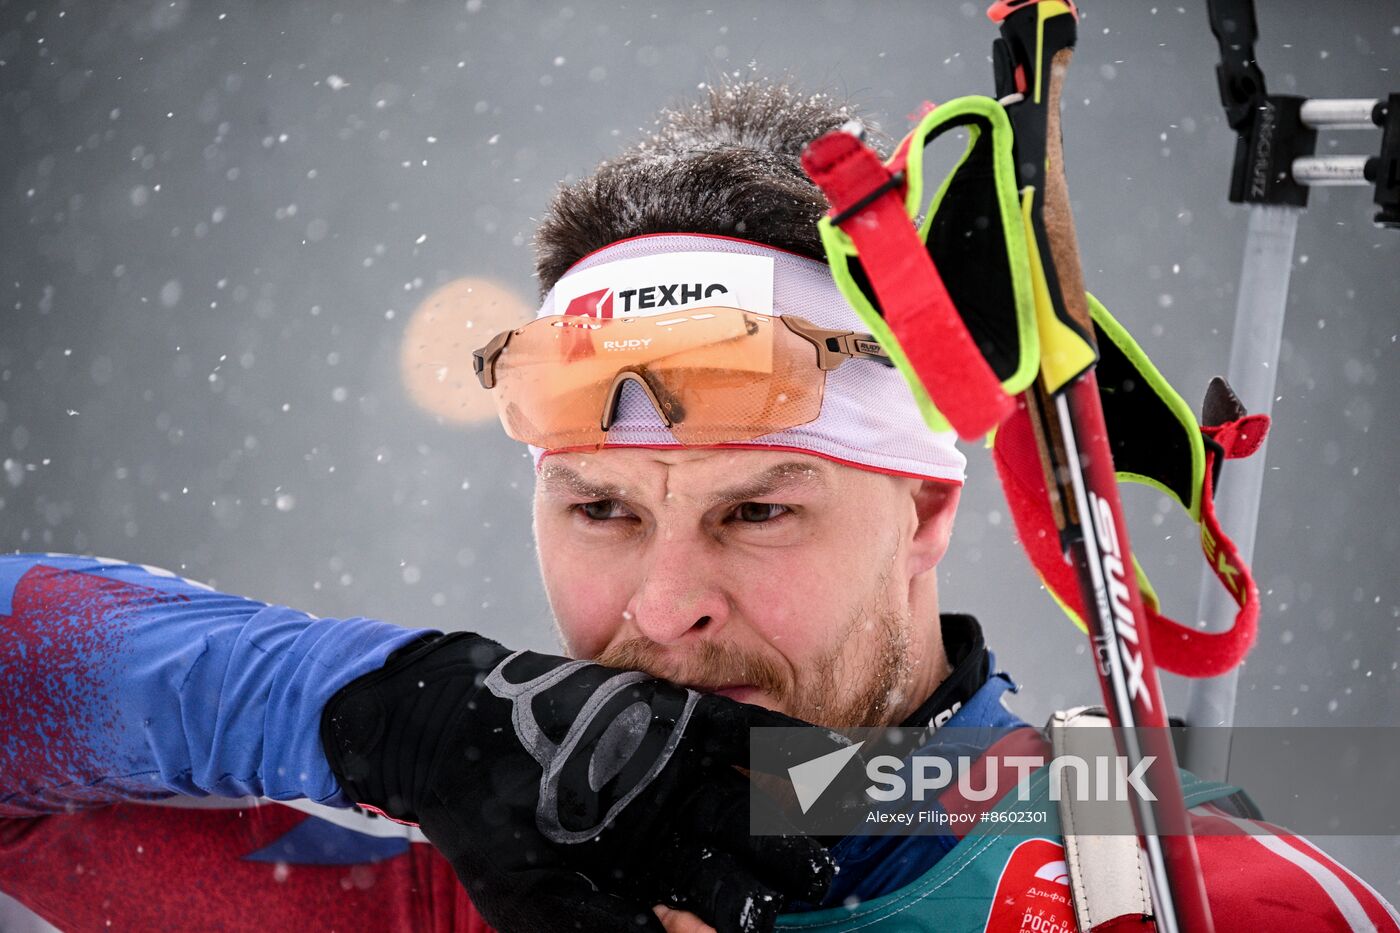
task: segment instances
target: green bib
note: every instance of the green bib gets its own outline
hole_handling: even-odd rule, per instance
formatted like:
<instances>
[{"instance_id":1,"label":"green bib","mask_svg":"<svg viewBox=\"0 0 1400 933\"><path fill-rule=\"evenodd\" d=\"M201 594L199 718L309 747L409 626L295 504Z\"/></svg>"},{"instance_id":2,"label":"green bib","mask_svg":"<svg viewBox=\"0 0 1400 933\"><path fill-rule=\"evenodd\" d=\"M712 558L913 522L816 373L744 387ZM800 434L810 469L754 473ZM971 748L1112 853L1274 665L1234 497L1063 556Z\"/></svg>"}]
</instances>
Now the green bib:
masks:
<instances>
[{"instance_id":1,"label":"green bib","mask_svg":"<svg viewBox=\"0 0 1400 933\"><path fill-rule=\"evenodd\" d=\"M1001 799L992 812L1009 815L1019 813L1043 817L1043 822L1001 823L986 818L923 876L895 891L862 903L779 917L777 929L797 931L869 931L877 933L929 933L933 931L1023 931L1027 933L1071 933L1076 930L1057 807L1049 798L1048 769L1042 767L1031 775L1029 800L1016 801L1014 789ZM1201 780L1187 771L1180 771L1187 808L1238 794L1239 787Z\"/></svg>"}]
</instances>

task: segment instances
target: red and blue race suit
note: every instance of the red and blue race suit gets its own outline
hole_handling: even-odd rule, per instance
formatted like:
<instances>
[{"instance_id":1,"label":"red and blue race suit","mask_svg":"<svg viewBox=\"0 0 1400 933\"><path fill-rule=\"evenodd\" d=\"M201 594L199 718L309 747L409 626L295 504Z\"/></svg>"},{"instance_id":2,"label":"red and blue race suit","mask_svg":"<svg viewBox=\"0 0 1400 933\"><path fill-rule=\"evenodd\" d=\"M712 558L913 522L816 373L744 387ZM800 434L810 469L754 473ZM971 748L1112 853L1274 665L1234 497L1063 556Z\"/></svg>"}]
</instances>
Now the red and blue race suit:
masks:
<instances>
[{"instance_id":1,"label":"red and blue race suit","mask_svg":"<svg viewBox=\"0 0 1400 933\"><path fill-rule=\"evenodd\" d=\"M446 862L416 831L349 809L321 752L318 730L322 706L341 686L382 665L389 654L415 637L416 631L368 619L332 620L221 593L155 569L100 559L45 555L0 556L0 888L62 929L374 930L481 931L488 929ZM843 867L843 907L787 916L782 926L807 930L942 928L956 916L974 929L1017 929L1028 918L1042 929L1073 930L1074 922L1051 866L1064 855L1054 836L1001 850L906 840L892 846L847 839L834 850ZM1366 884L1298 836L1236 833L1198 839L1218 930L1400 930L1394 911ZM1036 740L999 702L1009 680L993 675L947 724L990 727L1006 742ZM1208 802L1192 809L1198 823L1240 820ZM1151 929L1138 918L1124 917L1105 930Z\"/></svg>"}]
</instances>

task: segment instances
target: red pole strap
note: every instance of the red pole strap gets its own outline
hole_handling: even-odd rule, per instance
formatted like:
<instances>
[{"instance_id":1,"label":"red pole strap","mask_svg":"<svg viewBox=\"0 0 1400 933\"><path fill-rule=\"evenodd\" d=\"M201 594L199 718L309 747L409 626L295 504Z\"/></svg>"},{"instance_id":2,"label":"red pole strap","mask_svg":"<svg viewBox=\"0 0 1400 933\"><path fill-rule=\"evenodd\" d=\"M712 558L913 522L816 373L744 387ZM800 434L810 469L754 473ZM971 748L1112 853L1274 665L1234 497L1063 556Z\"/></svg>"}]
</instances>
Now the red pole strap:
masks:
<instances>
[{"instance_id":1,"label":"red pole strap","mask_svg":"<svg viewBox=\"0 0 1400 933\"><path fill-rule=\"evenodd\" d=\"M931 400L961 437L968 440L984 435L1010 415L1016 405L973 340L903 205L904 185L868 146L849 133L836 131L815 140L802 154L803 167L833 205L832 215L854 243L885 320Z\"/></svg>"},{"instance_id":2,"label":"red pole strap","mask_svg":"<svg viewBox=\"0 0 1400 933\"><path fill-rule=\"evenodd\" d=\"M1150 604L1143 607L1157 665L1174 673L1193 678L1218 676L1240 665L1256 638L1258 614L1258 592L1248 565L1241 560L1234 544L1218 524L1213 505L1213 468L1216 452L1208 446L1203 478L1200 525L1202 554L1240 608L1230 629L1212 632L1181 624ZM1021 543L1043 582L1065 606L1087 624L1087 608L1080 593L1077 569L1065 560L1051 508L1028 410L1022 405L998 430L993 456ZM1267 416L1250 416L1224 425L1202 427L1202 431L1220 445L1227 460L1250 455L1260 445L1269 425Z\"/></svg>"}]
</instances>

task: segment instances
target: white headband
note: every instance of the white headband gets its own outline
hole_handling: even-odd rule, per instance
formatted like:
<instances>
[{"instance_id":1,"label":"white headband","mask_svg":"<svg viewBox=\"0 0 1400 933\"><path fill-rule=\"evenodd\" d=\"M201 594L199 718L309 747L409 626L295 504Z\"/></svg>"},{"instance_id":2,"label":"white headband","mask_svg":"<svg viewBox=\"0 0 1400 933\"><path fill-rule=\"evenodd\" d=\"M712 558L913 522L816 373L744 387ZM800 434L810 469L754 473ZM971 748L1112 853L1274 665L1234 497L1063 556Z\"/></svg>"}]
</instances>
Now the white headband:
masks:
<instances>
[{"instance_id":1,"label":"white headband","mask_svg":"<svg viewBox=\"0 0 1400 933\"><path fill-rule=\"evenodd\" d=\"M718 236L659 234L618 241L585 257L561 277L545 298L537 316L570 313L608 317L660 314L686 307L720 304L766 314L795 314L823 328L868 331L838 291L824 263L752 242ZM954 432L933 432L924 422L908 386L897 370L872 361L855 359L828 373L820 415L810 423L724 447L794 450L867 470L962 483L966 459L954 444ZM616 421L608 432L606 446L681 447L643 393L630 383L623 390ZM530 447L537 465L547 451Z\"/></svg>"}]
</instances>

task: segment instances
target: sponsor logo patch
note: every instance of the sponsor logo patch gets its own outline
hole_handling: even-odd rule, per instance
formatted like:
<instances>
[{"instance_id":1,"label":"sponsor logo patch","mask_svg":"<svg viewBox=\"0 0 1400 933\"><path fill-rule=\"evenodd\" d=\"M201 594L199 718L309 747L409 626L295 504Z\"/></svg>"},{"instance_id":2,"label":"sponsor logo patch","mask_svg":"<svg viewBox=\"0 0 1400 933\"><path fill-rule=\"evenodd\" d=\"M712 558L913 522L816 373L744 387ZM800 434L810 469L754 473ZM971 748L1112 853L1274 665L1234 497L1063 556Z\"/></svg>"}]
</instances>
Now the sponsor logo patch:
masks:
<instances>
[{"instance_id":1,"label":"sponsor logo patch","mask_svg":"<svg viewBox=\"0 0 1400 933\"><path fill-rule=\"evenodd\" d=\"M765 314L773 312L773 258L763 256L695 251L618 260L565 276L554 286L554 313L603 319L657 314L704 306L727 306Z\"/></svg>"},{"instance_id":2,"label":"sponsor logo patch","mask_svg":"<svg viewBox=\"0 0 1400 933\"><path fill-rule=\"evenodd\" d=\"M1058 843L1043 839L1030 839L1015 848L1003 869L983 933L1076 933L1076 926L1063 847Z\"/></svg>"},{"instance_id":3,"label":"sponsor logo patch","mask_svg":"<svg viewBox=\"0 0 1400 933\"><path fill-rule=\"evenodd\" d=\"M583 316L590 316L598 318L613 318L613 289L605 288L574 297L562 313L566 315Z\"/></svg>"}]
</instances>

